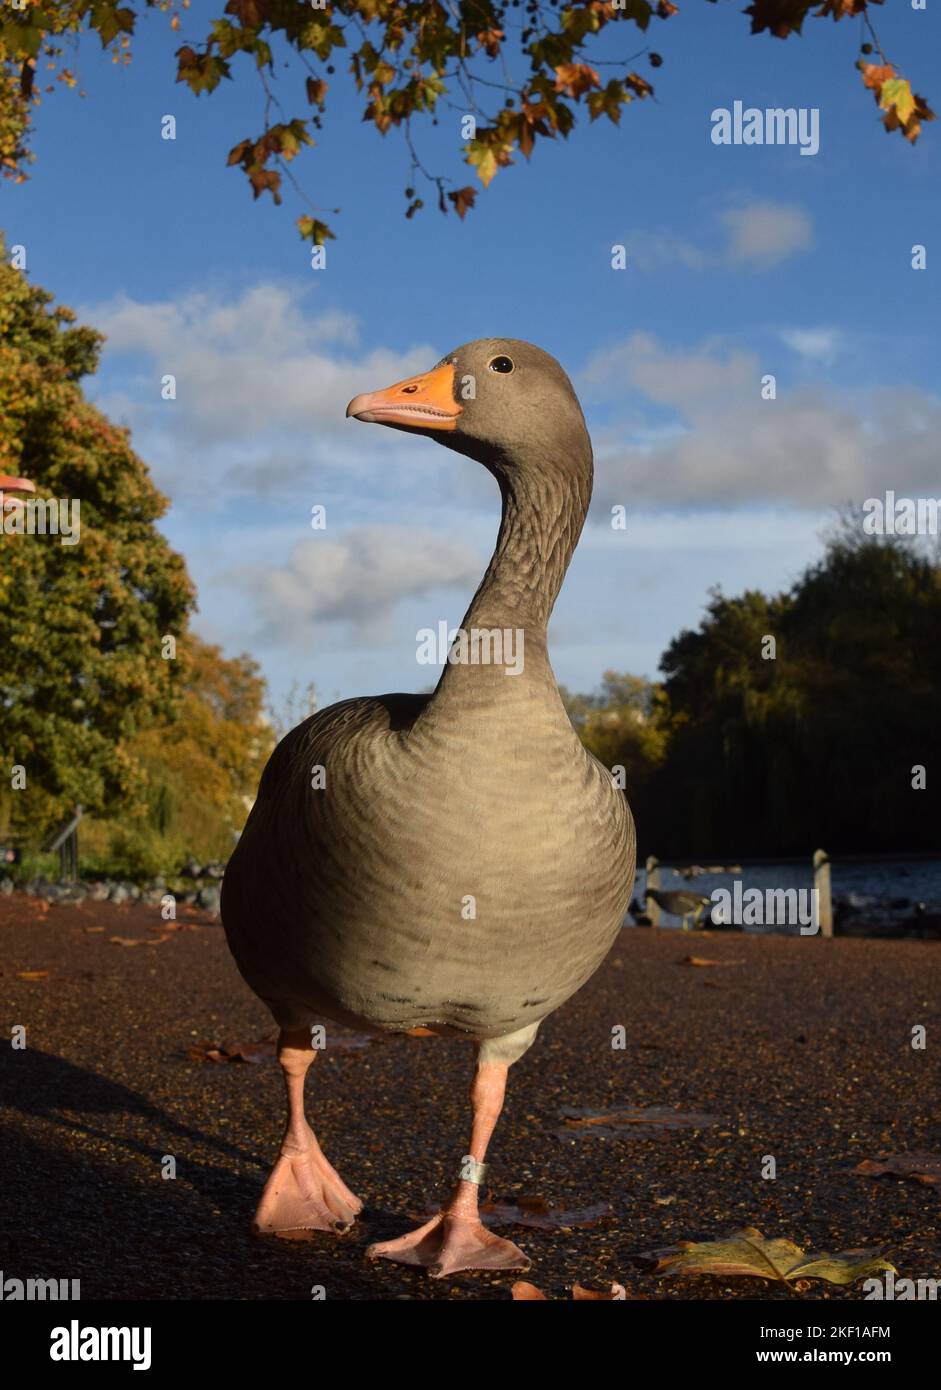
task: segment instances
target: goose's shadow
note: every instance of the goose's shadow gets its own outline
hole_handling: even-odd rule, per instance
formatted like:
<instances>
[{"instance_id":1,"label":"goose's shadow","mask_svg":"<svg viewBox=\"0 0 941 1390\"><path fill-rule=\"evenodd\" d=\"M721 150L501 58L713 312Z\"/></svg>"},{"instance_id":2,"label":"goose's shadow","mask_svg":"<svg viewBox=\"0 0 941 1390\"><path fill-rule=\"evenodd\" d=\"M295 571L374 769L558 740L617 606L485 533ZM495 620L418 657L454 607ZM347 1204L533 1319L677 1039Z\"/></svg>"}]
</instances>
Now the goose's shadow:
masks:
<instances>
[{"instance_id":1,"label":"goose's shadow","mask_svg":"<svg viewBox=\"0 0 941 1390\"><path fill-rule=\"evenodd\" d=\"M138 1092L106 1076L78 1066L61 1057L30 1047L19 1053L5 1048L0 1054L6 1110L45 1120L64 1130L104 1142L145 1159L159 1167L174 1140L214 1151L228 1162L215 1166L190 1156L186 1164L186 1180L201 1196L218 1199L220 1180L225 1182L228 1199L243 1207L246 1227L274 1157L253 1152L182 1122ZM367 1199L356 1228L368 1227L370 1241L389 1238L409 1228L410 1214L371 1205ZM87 1116L142 1119L158 1127L164 1136L159 1145L139 1140L116 1123L94 1124ZM254 1170L243 1175L244 1168Z\"/></svg>"}]
</instances>

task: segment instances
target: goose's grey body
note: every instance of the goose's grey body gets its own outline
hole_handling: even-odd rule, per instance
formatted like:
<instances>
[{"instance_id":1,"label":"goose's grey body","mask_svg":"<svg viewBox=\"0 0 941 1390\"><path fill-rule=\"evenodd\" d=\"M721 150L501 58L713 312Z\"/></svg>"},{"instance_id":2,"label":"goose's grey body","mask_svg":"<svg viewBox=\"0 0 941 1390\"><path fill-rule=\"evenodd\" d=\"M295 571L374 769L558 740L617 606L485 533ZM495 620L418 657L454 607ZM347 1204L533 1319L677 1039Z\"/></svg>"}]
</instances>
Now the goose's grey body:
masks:
<instances>
[{"instance_id":1,"label":"goose's grey body","mask_svg":"<svg viewBox=\"0 0 941 1390\"><path fill-rule=\"evenodd\" d=\"M553 682L528 676L529 657L521 677L506 676L495 666L472 700L456 699L444 710L428 697L397 695L343 702L312 717L286 738L273 756L226 878L226 924L233 953L245 978L284 1027L301 1028L322 1013L384 1029L443 1026L480 1039L496 1039L536 1024L573 994L600 964L622 923L631 885L632 828L623 795L613 788L610 774L583 749L566 716ZM323 789L310 787L316 767L325 769Z\"/></svg>"},{"instance_id":2,"label":"goose's grey body","mask_svg":"<svg viewBox=\"0 0 941 1390\"><path fill-rule=\"evenodd\" d=\"M547 655L547 623L587 512L592 482L591 447L577 400L559 364L538 349L516 340L482 340L459 349L430 372L350 402L348 415L426 434L487 466L499 483L504 508L496 551L462 625L473 655L475 633L494 657L496 634L510 636L512 660L449 661L433 696L391 695L345 701L313 716L281 741L265 770L255 805L226 871L221 908L228 940L241 972L281 1025L279 1053L290 1105L284 1144L255 1215L256 1230L331 1229L351 1222L362 1206L325 1158L303 1114L303 1078L313 1057L309 1025L320 1016L391 1032L421 1026L474 1039L479 1043L471 1136L454 1195L440 1215L414 1233L370 1248L370 1256L426 1266L437 1277L465 1268L522 1268L528 1263L516 1246L480 1225L476 1205L487 1146L502 1105L507 1069L531 1045L540 1022L574 993L599 966L622 925L634 881L635 842L631 812L608 771L583 748L566 715Z\"/></svg>"}]
</instances>

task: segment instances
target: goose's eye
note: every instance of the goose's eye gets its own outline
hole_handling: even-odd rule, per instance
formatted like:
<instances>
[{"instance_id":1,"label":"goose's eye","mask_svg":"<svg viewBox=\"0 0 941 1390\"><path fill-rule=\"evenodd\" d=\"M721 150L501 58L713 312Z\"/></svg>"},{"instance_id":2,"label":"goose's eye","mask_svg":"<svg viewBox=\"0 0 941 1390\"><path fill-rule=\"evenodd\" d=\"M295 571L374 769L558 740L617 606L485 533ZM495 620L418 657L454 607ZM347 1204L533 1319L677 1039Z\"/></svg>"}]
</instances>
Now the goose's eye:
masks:
<instances>
[{"instance_id":1,"label":"goose's eye","mask_svg":"<svg viewBox=\"0 0 941 1390\"><path fill-rule=\"evenodd\" d=\"M513 361L506 356L500 355L491 360L489 364L490 370L504 374L512 372L514 368Z\"/></svg>"}]
</instances>

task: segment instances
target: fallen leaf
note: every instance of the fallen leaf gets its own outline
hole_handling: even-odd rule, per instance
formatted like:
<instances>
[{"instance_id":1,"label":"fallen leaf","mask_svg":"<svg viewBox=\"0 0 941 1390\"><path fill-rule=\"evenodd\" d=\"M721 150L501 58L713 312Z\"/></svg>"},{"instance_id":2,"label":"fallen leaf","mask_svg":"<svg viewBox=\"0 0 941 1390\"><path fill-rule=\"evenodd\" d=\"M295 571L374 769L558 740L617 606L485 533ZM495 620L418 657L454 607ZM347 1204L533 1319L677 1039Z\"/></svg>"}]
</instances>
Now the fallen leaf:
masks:
<instances>
[{"instance_id":1,"label":"fallen leaf","mask_svg":"<svg viewBox=\"0 0 941 1390\"><path fill-rule=\"evenodd\" d=\"M571 1290L572 1301L600 1300L605 1301L623 1301L628 1299L645 1298L645 1295L628 1295L625 1286L616 1282L611 1284L610 1291L597 1291L574 1283ZM511 1288L511 1296L514 1301L549 1301L548 1296L536 1286L526 1281L516 1281Z\"/></svg>"},{"instance_id":2,"label":"fallen leaf","mask_svg":"<svg viewBox=\"0 0 941 1390\"><path fill-rule=\"evenodd\" d=\"M667 1107L628 1107L606 1112L596 1112L564 1106L561 1113L565 1122L564 1127L553 1132L557 1138L570 1140L582 1135L623 1138L630 1134L653 1134L659 1129L699 1129L721 1123L720 1117L698 1112L684 1112Z\"/></svg>"},{"instance_id":3,"label":"fallen leaf","mask_svg":"<svg viewBox=\"0 0 941 1390\"><path fill-rule=\"evenodd\" d=\"M525 1281L516 1281L511 1288L511 1296L514 1301L548 1301L547 1296L534 1285Z\"/></svg>"},{"instance_id":4,"label":"fallen leaf","mask_svg":"<svg viewBox=\"0 0 941 1390\"><path fill-rule=\"evenodd\" d=\"M896 1270L876 1249L852 1250L839 1253L808 1254L788 1239L766 1239L755 1228L745 1228L726 1237L706 1242L685 1241L673 1246L650 1252L644 1257L655 1261L654 1273L666 1275L703 1275L756 1277L787 1284L816 1279L843 1286L851 1285L867 1275Z\"/></svg>"},{"instance_id":5,"label":"fallen leaf","mask_svg":"<svg viewBox=\"0 0 941 1390\"><path fill-rule=\"evenodd\" d=\"M47 978L49 973L47 970L27 970L17 972L17 977L29 981L37 981Z\"/></svg>"},{"instance_id":6,"label":"fallen leaf","mask_svg":"<svg viewBox=\"0 0 941 1390\"><path fill-rule=\"evenodd\" d=\"M82 929L88 934L95 934L104 932L106 928L99 926L93 926Z\"/></svg>"},{"instance_id":7,"label":"fallen leaf","mask_svg":"<svg viewBox=\"0 0 941 1390\"><path fill-rule=\"evenodd\" d=\"M853 1172L860 1175L874 1177L887 1175L913 1178L924 1184L930 1185L941 1184L941 1155L924 1152L910 1152L888 1155L880 1159L866 1159L859 1163Z\"/></svg>"},{"instance_id":8,"label":"fallen leaf","mask_svg":"<svg viewBox=\"0 0 941 1390\"><path fill-rule=\"evenodd\" d=\"M170 940L169 936L164 935L156 938L132 938L120 936L113 936L109 937L109 942L113 944L117 944L124 947L135 947L141 945L154 945L161 944L165 941Z\"/></svg>"},{"instance_id":9,"label":"fallen leaf","mask_svg":"<svg viewBox=\"0 0 941 1390\"><path fill-rule=\"evenodd\" d=\"M691 966L700 967L735 966L742 965L746 963L744 959L725 960L719 960L689 955L680 960L678 963Z\"/></svg>"},{"instance_id":10,"label":"fallen leaf","mask_svg":"<svg viewBox=\"0 0 941 1390\"><path fill-rule=\"evenodd\" d=\"M480 1207L480 1217L485 1226L495 1226L510 1224L537 1229L556 1229L585 1228L593 1225L612 1212L612 1206L604 1201L580 1210L563 1210L554 1207L543 1198L521 1196L512 1200L500 1201L486 1200Z\"/></svg>"}]
</instances>

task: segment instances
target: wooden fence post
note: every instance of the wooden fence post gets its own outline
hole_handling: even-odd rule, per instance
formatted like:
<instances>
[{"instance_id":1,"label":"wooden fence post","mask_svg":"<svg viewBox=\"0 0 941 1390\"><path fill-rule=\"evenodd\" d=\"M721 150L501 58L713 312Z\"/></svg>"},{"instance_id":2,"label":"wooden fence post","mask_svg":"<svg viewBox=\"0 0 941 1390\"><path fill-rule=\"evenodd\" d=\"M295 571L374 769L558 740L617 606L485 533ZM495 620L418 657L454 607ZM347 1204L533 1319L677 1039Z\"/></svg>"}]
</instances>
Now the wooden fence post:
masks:
<instances>
[{"instance_id":1,"label":"wooden fence post","mask_svg":"<svg viewBox=\"0 0 941 1390\"><path fill-rule=\"evenodd\" d=\"M656 889L660 887L659 861L655 856L649 856L645 862L646 878L646 889L652 888ZM660 927L660 906L652 899L645 899L645 910L650 919L651 927Z\"/></svg>"},{"instance_id":2,"label":"wooden fence post","mask_svg":"<svg viewBox=\"0 0 941 1390\"><path fill-rule=\"evenodd\" d=\"M833 929L830 860L826 852L819 848L813 855L814 888L816 890L820 933L823 937L833 937Z\"/></svg>"}]
</instances>

